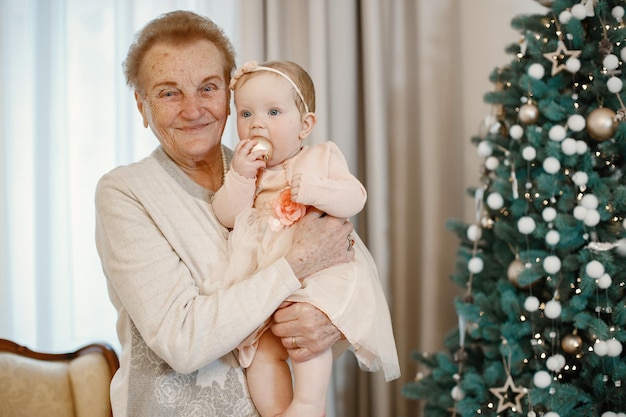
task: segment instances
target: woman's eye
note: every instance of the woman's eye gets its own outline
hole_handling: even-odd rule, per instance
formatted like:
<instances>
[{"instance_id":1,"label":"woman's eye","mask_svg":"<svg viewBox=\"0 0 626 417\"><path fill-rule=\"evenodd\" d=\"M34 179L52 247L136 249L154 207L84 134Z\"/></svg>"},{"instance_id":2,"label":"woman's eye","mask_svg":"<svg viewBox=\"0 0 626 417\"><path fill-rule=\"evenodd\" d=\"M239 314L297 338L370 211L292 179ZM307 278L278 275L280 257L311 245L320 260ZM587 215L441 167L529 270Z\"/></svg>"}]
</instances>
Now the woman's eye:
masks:
<instances>
[{"instance_id":1,"label":"woman's eye","mask_svg":"<svg viewBox=\"0 0 626 417\"><path fill-rule=\"evenodd\" d=\"M216 86L212 84L208 85L207 85L202 88L202 92L205 94L211 95L212 94L217 90Z\"/></svg>"},{"instance_id":2,"label":"woman's eye","mask_svg":"<svg viewBox=\"0 0 626 417\"><path fill-rule=\"evenodd\" d=\"M272 116L276 116L276 115L280 114L280 111L277 109L270 109L268 112L268 114Z\"/></svg>"}]
</instances>

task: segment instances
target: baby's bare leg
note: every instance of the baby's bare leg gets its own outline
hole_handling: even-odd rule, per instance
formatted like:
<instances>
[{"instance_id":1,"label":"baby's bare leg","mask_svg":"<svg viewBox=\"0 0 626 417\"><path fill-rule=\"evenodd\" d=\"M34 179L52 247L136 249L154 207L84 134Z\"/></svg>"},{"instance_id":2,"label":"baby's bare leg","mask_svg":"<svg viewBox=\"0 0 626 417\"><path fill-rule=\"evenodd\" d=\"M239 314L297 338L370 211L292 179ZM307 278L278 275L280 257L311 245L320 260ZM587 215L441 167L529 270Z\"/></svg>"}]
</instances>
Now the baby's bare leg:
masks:
<instances>
[{"instance_id":1,"label":"baby's bare leg","mask_svg":"<svg viewBox=\"0 0 626 417\"><path fill-rule=\"evenodd\" d=\"M319 355L307 361L301 362L292 361L292 366L294 373L294 397L290 405L280 417L324 417L326 414L326 396L331 374L333 361L332 350L329 349Z\"/></svg>"},{"instance_id":2,"label":"baby's bare leg","mask_svg":"<svg viewBox=\"0 0 626 417\"><path fill-rule=\"evenodd\" d=\"M269 329L261 337L253 361L247 369L247 381L252 400L262 417L272 417L279 416L289 405L292 399L292 380L290 370L287 363L288 355L280 340Z\"/></svg>"}]
</instances>

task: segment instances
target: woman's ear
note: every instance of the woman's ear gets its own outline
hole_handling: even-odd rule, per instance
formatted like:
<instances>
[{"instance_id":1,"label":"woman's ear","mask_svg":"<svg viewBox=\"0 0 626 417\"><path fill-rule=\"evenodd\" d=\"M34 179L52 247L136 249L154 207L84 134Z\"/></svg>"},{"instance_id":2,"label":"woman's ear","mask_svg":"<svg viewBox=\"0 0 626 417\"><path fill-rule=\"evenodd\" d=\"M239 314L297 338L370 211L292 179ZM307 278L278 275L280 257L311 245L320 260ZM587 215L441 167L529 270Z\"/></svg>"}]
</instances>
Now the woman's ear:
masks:
<instances>
[{"instance_id":1,"label":"woman's ear","mask_svg":"<svg viewBox=\"0 0 626 417\"><path fill-rule=\"evenodd\" d=\"M306 138L312 131L316 123L316 117L315 113L311 112L309 112L303 117L301 131L299 135L300 140L302 140Z\"/></svg>"},{"instance_id":2,"label":"woman's ear","mask_svg":"<svg viewBox=\"0 0 626 417\"><path fill-rule=\"evenodd\" d=\"M142 96L141 95L136 89L134 93L134 94L137 106L138 109L142 116L143 122L144 127L147 128L149 127L147 115L145 113L145 109Z\"/></svg>"}]
</instances>

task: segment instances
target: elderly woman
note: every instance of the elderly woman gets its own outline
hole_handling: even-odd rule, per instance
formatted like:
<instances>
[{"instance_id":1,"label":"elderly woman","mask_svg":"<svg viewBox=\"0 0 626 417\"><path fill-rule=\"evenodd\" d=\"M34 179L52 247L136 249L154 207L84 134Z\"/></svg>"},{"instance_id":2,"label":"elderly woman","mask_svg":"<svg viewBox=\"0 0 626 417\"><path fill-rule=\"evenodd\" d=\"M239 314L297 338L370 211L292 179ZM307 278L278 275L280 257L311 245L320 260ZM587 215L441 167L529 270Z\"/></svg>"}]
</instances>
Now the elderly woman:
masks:
<instances>
[{"instance_id":1,"label":"elderly woman","mask_svg":"<svg viewBox=\"0 0 626 417\"><path fill-rule=\"evenodd\" d=\"M217 221L211 207L212 196L223 182L232 152L220 144L229 110L229 83L235 64L232 46L219 27L208 19L189 12L177 11L160 16L143 28L130 48L124 66L127 82L133 90L145 127L150 127L160 144L153 153L137 163L117 168L102 177L96 189L96 241L111 300L118 313L117 331L122 348L120 368L112 383L111 394L114 417L148 417L205 415L234 417L257 415L246 388L245 375L232 351L247 336L274 313L273 331L296 360L306 360L334 345L342 336L323 313L306 303L297 303L275 311L286 298L300 288L302 279L328 266L353 260L354 252L346 249L346 237L354 230L348 221L311 212L298 224L293 246L289 253L249 279L210 295L200 295L199 288L208 282L221 280L220 271L227 259L228 230Z\"/></svg>"}]
</instances>

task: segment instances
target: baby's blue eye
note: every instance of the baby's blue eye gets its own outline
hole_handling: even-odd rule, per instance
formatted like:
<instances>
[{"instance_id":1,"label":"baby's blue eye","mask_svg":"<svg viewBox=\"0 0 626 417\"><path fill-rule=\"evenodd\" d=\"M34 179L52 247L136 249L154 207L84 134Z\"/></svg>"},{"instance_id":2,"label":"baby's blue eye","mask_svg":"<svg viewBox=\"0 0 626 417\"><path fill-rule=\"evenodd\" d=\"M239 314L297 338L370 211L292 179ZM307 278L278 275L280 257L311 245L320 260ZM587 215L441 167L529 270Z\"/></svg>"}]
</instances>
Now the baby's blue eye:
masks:
<instances>
[{"instance_id":1,"label":"baby's blue eye","mask_svg":"<svg viewBox=\"0 0 626 417\"><path fill-rule=\"evenodd\" d=\"M268 112L269 115L275 116L281 113L280 112L280 111L276 109L270 109Z\"/></svg>"},{"instance_id":2,"label":"baby's blue eye","mask_svg":"<svg viewBox=\"0 0 626 417\"><path fill-rule=\"evenodd\" d=\"M251 116L251 112L249 111L242 111L241 114L242 117L246 118Z\"/></svg>"}]
</instances>

